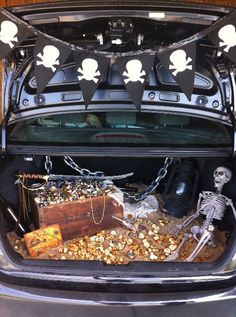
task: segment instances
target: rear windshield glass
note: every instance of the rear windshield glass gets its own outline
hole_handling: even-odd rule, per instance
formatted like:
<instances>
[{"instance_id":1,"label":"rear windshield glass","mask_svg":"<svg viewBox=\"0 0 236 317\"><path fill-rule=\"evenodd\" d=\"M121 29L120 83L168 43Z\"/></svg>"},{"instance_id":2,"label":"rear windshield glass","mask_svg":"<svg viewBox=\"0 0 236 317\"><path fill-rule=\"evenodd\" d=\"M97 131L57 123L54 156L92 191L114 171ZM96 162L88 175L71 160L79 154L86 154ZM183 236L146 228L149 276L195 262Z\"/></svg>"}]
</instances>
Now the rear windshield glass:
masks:
<instances>
[{"instance_id":1,"label":"rear windshield glass","mask_svg":"<svg viewBox=\"0 0 236 317\"><path fill-rule=\"evenodd\" d=\"M28 120L18 123L11 127L9 135L9 142L15 144L50 145L72 145L95 146L100 144L104 146L162 146L205 146L210 147L231 145L231 137L230 128L219 123L203 119L186 116L166 114L127 112L93 112L89 113L78 113L58 115L52 115Z\"/></svg>"}]
</instances>

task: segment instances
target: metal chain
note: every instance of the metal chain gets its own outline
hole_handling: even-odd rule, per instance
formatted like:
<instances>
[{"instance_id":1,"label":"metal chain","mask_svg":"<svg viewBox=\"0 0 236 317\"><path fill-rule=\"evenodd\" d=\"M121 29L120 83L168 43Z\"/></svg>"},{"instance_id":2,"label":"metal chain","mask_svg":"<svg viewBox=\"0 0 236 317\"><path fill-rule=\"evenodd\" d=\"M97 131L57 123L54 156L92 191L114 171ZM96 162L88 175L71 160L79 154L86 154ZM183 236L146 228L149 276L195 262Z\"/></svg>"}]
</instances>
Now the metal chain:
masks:
<instances>
[{"instance_id":1,"label":"metal chain","mask_svg":"<svg viewBox=\"0 0 236 317\"><path fill-rule=\"evenodd\" d=\"M74 162L72 158L68 156L64 156L64 162L70 167L78 172L82 176L87 176L102 177L104 176L104 172L100 171L91 172L90 170L83 168L79 167L79 165Z\"/></svg>"},{"instance_id":2,"label":"metal chain","mask_svg":"<svg viewBox=\"0 0 236 317\"><path fill-rule=\"evenodd\" d=\"M45 159L44 167L48 175L51 173L52 167L52 162L50 158L50 156L46 156Z\"/></svg>"},{"instance_id":3,"label":"metal chain","mask_svg":"<svg viewBox=\"0 0 236 317\"><path fill-rule=\"evenodd\" d=\"M124 193L124 197L129 200L133 200L137 202L143 200L151 193L156 189L162 179L165 178L166 175L168 171L169 166L173 164L174 159L172 158L167 157L164 162L164 163L163 167L159 169L156 179L152 181L150 185L149 184L143 192L132 195L126 192Z\"/></svg>"},{"instance_id":4,"label":"metal chain","mask_svg":"<svg viewBox=\"0 0 236 317\"><path fill-rule=\"evenodd\" d=\"M124 193L124 197L127 199L136 201L137 202L143 200L151 193L156 189L160 182L166 175L168 171L169 166L173 164L174 158L171 158L167 157L164 162L164 166L159 169L156 179L153 180L150 185L148 185L146 189L143 192L132 195L126 192ZM83 168L79 167L78 164L75 163L72 158L68 156L64 156L64 162L70 167L78 172L82 176L86 178L86 177L99 178L103 179L108 178L112 179L113 177L116 179L121 179L125 177L122 177L127 175L113 176L109 176L105 177L104 172L100 171L91 172L90 170Z\"/></svg>"}]
</instances>

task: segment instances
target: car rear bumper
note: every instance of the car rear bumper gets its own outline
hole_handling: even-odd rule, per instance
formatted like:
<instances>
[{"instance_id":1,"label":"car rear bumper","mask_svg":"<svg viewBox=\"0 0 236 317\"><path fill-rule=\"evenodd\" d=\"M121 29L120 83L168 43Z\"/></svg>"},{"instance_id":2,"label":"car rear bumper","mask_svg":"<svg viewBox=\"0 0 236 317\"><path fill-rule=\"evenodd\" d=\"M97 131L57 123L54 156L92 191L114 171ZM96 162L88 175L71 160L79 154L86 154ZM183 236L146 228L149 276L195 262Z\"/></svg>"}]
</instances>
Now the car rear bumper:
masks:
<instances>
[{"instance_id":1,"label":"car rear bumper","mask_svg":"<svg viewBox=\"0 0 236 317\"><path fill-rule=\"evenodd\" d=\"M72 317L107 316L120 317L133 316L152 317L158 314L158 316L173 316L178 317L189 316L194 317L205 316L209 317L214 316L218 316L231 317L235 316L236 294L236 286L224 290L185 292L152 294L132 293L110 293L63 291L11 286L4 284L0 284L0 308L1 316L8 317L22 316L27 317L50 316L64 317L68 316Z\"/></svg>"}]
</instances>

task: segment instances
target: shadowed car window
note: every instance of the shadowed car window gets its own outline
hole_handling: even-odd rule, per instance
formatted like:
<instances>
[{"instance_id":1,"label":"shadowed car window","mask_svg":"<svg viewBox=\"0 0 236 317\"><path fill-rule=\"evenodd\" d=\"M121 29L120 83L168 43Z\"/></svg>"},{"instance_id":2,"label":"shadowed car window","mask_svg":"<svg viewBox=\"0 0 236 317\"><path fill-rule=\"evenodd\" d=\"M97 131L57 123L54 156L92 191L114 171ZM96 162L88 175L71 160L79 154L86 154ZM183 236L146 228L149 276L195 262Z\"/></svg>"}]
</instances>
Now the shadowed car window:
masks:
<instances>
[{"instance_id":1,"label":"shadowed car window","mask_svg":"<svg viewBox=\"0 0 236 317\"><path fill-rule=\"evenodd\" d=\"M41 144L86 145L96 145L100 144L104 145L141 146L231 146L230 128L219 123L208 120L186 116L150 113L126 112L92 112L90 113L77 113L45 116L20 122L11 127L9 135L9 142L14 144L30 144L34 145Z\"/></svg>"}]
</instances>

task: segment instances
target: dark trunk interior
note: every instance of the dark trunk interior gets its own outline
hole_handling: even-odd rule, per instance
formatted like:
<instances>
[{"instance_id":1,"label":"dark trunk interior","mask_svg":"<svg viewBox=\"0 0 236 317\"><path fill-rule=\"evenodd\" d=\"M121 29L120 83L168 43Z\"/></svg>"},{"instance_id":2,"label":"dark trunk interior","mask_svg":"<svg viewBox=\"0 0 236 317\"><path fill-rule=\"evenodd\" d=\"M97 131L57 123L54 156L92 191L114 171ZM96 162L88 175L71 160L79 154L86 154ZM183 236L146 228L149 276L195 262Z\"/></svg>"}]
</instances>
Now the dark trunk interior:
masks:
<instances>
[{"instance_id":1,"label":"dark trunk interior","mask_svg":"<svg viewBox=\"0 0 236 317\"><path fill-rule=\"evenodd\" d=\"M115 158L73 157L74 161L82 167L86 168L92 171L98 170L104 171L105 175L116 175L131 172L135 172L131 178L120 181L115 181L115 185L122 188L128 183L135 183L148 185L155 179L158 171L163 166L164 158ZM16 175L20 172L46 174L44 167L45 156L27 156L16 155L14 156L8 156L7 160L1 158L0 165L1 174L0 183L0 193L9 204L18 212L18 194L17 187L15 183L16 179ZM198 193L204 190L209 191L215 191L213 180L213 172L216 167L221 166L227 166L232 172L233 176L231 181L224 186L222 194L233 200L234 205L236 205L236 197L235 193L236 179L236 163L233 159L227 158L194 158L193 160L195 165L199 171L200 175L200 179ZM226 247L222 255L220 255L219 260L224 260L230 256L230 251L233 247L234 243L235 229L235 220L231 209L227 208L223 220L214 222L218 230L227 233L226 243ZM1 225L2 229L1 233L3 241L5 241L6 248L14 259L22 260L21 256L11 248L7 238L6 237L7 233L14 230L14 226L2 212ZM52 174L76 175L75 171L66 165L63 161L63 157L50 157L53 163ZM156 192L162 194L165 188L171 169L171 167L165 178L161 181L160 186L157 187Z\"/></svg>"}]
</instances>

